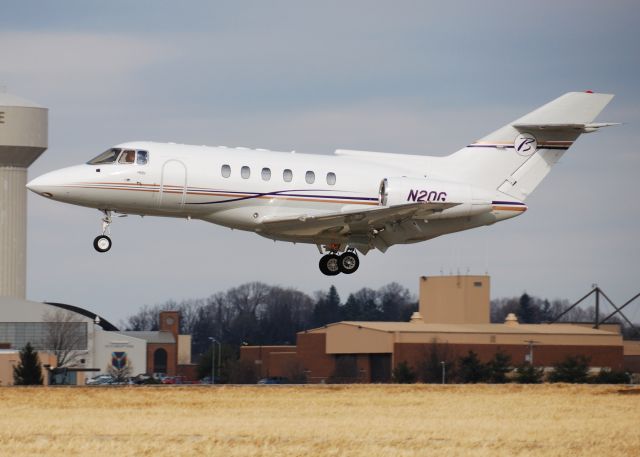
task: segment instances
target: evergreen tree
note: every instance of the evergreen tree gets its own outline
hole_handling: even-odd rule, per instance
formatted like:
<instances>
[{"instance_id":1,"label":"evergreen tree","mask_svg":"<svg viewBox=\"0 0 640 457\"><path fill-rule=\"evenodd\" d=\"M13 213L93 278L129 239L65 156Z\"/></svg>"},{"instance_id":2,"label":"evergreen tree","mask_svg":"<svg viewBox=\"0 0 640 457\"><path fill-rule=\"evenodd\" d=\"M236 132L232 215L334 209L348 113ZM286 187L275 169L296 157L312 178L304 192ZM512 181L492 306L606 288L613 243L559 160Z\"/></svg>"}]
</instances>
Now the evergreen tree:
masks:
<instances>
[{"instance_id":1,"label":"evergreen tree","mask_svg":"<svg viewBox=\"0 0 640 457\"><path fill-rule=\"evenodd\" d=\"M538 368L535 367L530 364L526 363L520 366L516 370L516 382L523 384L538 384L542 382L544 374L544 370L542 367Z\"/></svg>"},{"instance_id":2,"label":"evergreen tree","mask_svg":"<svg viewBox=\"0 0 640 457\"><path fill-rule=\"evenodd\" d=\"M35 351L29 342L20 352L20 362L13 368L14 384L17 385L42 385L43 383L41 362L40 363L37 351Z\"/></svg>"},{"instance_id":3,"label":"evergreen tree","mask_svg":"<svg viewBox=\"0 0 640 457\"><path fill-rule=\"evenodd\" d=\"M511 361L511 357L503 351L499 350L495 353L494 357L487 365L489 381L493 383L506 383L509 381L506 375L511 371L510 365Z\"/></svg>"},{"instance_id":4,"label":"evergreen tree","mask_svg":"<svg viewBox=\"0 0 640 457\"><path fill-rule=\"evenodd\" d=\"M470 350L466 356L460 358L460 361L458 369L458 375L462 383L476 383L485 381L487 378L488 370L487 366L482 363L475 352Z\"/></svg>"},{"instance_id":5,"label":"evergreen tree","mask_svg":"<svg viewBox=\"0 0 640 457\"><path fill-rule=\"evenodd\" d=\"M319 327L328 324L340 321L341 317L340 312L340 298L335 286L331 286L327 294L319 297L314 307L313 312L312 321L314 326Z\"/></svg>"},{"instance_id":6,"label":"evergreen tree","mask_svg":"<svg viewBox=\"0 0 640 457\"><path fill-rule=\"evenodd\" d=\"M530 296L526 292L520 297L519 304L519 311L518 315L520 323L535 323L535 307L533 302Z\"/></svg>"},{"instance_id":7,"label":"evergreen tree","mask_svg":"<svg viewBox=\"0 0 640 457\"><path fill-rule=\"evenodd\" d=\"M549 379L550 382L583 383L588 382L589 364L589 360L586 356L578 355L576 356L568 356L562 361L554 366L554 371L550 374Z\"/></svg>"}]
</instances>

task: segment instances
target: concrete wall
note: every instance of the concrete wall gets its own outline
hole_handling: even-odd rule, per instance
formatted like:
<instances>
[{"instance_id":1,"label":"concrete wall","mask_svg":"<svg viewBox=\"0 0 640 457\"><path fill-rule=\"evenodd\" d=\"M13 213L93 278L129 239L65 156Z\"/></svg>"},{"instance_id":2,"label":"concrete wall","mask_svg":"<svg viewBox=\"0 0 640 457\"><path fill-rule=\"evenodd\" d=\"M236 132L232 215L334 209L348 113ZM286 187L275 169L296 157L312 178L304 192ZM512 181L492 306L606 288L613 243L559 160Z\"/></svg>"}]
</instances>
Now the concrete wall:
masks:
<instances>
[{"instance_id":1,"label":"concrete wall","mask_svg":"<svg viewBox=\"0 0 640 457\"><path fill-rule=\"evenodd\" d=\"M179 335L177 340L178 344L178 354L177 356L178 360L178 364L186 365L191 364L192 360L191 361L192 353L191 355L192 335Z\"/></svg>"},{"instance_id":2,"label":"concrete wall","mask_svg":"<svg viewBox=\"0 0 640 457\"><path fill-rule=\"evenodd\" d=\"M486 276L434 276L432 277L421 277L419 283L419 311L423 318L425 323L490 323L490 278Z\"/></svg>"},{"instance_id":3,"label":"concrete wall","mask_svg":"<svg viewBox=\"0 0 640 457\"><path fill-rule=\"evenodd\" d=\"M126 352L127 359L128 363L131 367L131 375L134 376L146 372L147 360L146 345L146 341L115 332L108 332L99 330L95 332L94 341L94 351L93 368L98 368L101 373L107 373L107 367L112 364L112 356L113 352ZM93 373L89 376L97 376L99 373Z\"/></svg>"}]
</instances>

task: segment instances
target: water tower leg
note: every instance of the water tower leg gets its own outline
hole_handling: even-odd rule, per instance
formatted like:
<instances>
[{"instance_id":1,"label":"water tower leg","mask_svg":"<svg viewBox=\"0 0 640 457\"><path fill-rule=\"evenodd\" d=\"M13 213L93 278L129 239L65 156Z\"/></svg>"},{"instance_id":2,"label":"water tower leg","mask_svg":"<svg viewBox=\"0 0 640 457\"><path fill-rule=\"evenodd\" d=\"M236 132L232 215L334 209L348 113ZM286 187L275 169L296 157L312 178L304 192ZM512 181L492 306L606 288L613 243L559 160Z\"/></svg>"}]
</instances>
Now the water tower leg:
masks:
<instances>
[{"instance_id":1,"label":"water tower leg","mask_svg":"<svg viewBox=\"0 0 640 457\"><path fill-rule=\"evenodd\" d=\"M16 167L0 167L0 273L0 296L11 296L25 299L26 293L26 205L26 193L25 188L27 177L27 169Z\"/></svg>"}]
</instances>

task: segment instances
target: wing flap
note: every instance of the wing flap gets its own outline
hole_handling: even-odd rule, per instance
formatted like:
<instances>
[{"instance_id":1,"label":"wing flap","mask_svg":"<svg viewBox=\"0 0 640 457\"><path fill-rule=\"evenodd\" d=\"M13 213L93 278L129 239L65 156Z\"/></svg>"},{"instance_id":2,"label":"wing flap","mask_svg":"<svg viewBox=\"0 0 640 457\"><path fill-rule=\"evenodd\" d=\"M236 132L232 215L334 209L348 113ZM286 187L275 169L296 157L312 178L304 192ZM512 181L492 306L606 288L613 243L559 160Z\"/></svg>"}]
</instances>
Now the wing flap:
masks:
<instances>
[{"instance_id":1,"label":"wing flap","mask_svg":"<svg viewBox=\"0 0 640 457\"><path fill-rule=\"evenodd\" d=\"M435 212L439 212L457 205L457 203L427 202L421 202L387 207L379 207L368 209L361 209L317 215L301 215L296 217L274 218L266 217L260 222L264 232L275 232L300 230L308 233L309 231L322 232L330 231L366 233L374 229L382 229L386 223L402 221L411 218L422 219Z\"/></svg>"}]
</instances>

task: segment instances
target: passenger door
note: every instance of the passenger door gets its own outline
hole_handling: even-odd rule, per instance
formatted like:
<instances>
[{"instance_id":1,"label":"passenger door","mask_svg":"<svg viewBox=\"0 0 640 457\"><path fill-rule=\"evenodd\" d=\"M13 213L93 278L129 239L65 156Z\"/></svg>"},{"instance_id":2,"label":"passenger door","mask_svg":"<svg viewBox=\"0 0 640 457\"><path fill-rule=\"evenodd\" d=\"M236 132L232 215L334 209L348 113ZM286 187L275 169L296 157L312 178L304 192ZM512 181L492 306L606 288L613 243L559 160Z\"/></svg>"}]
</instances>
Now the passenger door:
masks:
<instances>
[{"instance_id":1,"label":"passenger door","mask_svg":"<svg viewBox=\"0 0 640 457\"><path fill-rule=\"evenodd\" d=\"M186 166L182 161L175 159L169 159L162 166L160 186L158 196L157 205L160 209L172 211L180 211L184 206L186 199L187 177L187 170Z\"/></svg>"}]
</instances>

